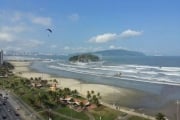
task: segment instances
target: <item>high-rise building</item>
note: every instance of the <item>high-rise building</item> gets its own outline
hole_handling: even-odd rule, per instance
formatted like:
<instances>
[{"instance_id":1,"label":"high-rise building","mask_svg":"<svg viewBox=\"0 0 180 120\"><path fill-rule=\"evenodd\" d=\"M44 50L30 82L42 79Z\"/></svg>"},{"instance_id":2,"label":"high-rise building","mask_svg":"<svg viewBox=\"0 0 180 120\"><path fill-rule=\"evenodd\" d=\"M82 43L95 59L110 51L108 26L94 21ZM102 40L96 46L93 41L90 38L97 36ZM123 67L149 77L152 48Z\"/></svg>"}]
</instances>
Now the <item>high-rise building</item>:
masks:
<instances>
[{"instance_id":1,"label":"high-rise building","mask_svg":"<svg viewBox=\"0 0 180 120\"><path fill-rule=\"evenodd\" d=\"M0 65L4 64L3 63L3 50L1 50L0 53Z\"/></svg>"}]
</instances>

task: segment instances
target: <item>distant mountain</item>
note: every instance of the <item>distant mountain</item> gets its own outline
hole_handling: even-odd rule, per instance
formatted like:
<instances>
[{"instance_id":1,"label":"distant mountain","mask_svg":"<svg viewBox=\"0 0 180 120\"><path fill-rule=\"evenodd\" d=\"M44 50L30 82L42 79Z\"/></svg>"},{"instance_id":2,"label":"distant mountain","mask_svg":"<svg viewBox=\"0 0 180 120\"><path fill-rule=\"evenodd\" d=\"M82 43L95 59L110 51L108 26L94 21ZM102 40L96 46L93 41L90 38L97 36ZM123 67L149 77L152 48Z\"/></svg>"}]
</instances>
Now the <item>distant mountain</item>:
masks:
<instances>
[{"instance_id":1,"label":"distant mountain","mask_svg":"<svg viewBox=\"0 0 180 120\"><path fill-rule=\"evenodd\" d=\"M103 56L145 56L145 54L140 52L126 50L120 49L115 49L113 50L106 50L94 52L94 54L100 55Z\"/></svg>"}]
</instances>

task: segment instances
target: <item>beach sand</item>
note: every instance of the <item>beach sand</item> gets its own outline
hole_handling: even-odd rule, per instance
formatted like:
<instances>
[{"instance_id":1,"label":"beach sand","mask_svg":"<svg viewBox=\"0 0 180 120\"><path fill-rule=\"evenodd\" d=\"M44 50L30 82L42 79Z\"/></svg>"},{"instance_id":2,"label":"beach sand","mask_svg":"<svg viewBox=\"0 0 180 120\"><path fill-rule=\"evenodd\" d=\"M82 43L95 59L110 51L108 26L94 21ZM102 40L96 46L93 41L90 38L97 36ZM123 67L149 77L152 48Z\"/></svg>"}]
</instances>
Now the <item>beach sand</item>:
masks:
<instances>
[{"instance_id":1,"label":"beach sand","mask_svg":"<svg viewBox=\"0 0 180 120\"><path fill-rule=\"evenodd\" d=\"M36 72L29 69L29 67L31 63L30 61L11 61L11 62L15 67L14 71L13 72L18 76L26 78L31 78L31 77L35 78L36 77L40 77L43 79L48 80L52 80L56 79L58 81L58 85L56 85L60 88L64 88L67 87L73 90L75 89L79 91L81 95L86 96L87 92L88 91L92 91L92 90L96 93L100 93L102 97L102 101L119 101L115 99L117 99L125 97L133 96L137 94L135 91L124 88L119 88L111 86L98 84L90 84L81 82L75 79L68 78L56 77L52 76L48 74ZM119 97L110 97L108 96L113 96L116 95Z\"/></svg>"}]
</instances>

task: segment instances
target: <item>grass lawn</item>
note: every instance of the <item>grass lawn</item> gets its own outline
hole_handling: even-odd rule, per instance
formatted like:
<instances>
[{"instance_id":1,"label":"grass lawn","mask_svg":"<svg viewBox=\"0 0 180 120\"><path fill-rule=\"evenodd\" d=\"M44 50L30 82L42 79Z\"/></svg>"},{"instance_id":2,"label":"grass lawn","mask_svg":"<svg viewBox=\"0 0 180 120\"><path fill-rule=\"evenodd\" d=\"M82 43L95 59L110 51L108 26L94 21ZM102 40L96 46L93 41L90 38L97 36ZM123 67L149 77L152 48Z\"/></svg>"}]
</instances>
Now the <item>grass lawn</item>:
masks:
<instances>
[{"instance_id":1,"label":"grass lawn","mask_svg":"<svg viewBox=\"0 0 180 120\"><path fill-rule=\"evenodd\" d=\"M52 119L55 120L69 120L69 119L59 116L60 115L50 114L52 115ZM39 113L47 120L48 120L48 114L45 112L41 112L43 113Z\"/></svg>"},{"instance_id":2,"label":"grass lawn","mask_svg":"<svg viewBox=\"0 0 180 120\"><path fill-rule=\"evenodd\" d=\"M90 118L83 112L77 112L67 107L61 107L63 108L59 108L55 111L58 112L67 116L74 118L76 118L84 120L88 120Z\"/></svg>"},{"instance_id":3,"label":"grass lawn","mask_svg":"<svg viewBox=\"0 0 180 120\"><path fill-rule=\"evenodd\" d=\"M119 116L124 116L125 113L123 113L119 111L114 110L110 108L104 106L100 106L100 107L93 110L90 110L90 113L94 116L96 120L99 120L101 115L101 119L104 120L113 120L117 118Z\"/></svg>"},{"instance_id":4,"label":"grass lawn","mask_svg":"<svg viewBox=\"0 0 180 120\"><path fill-rule=\"evenodd\" d=\"M136 116L130 116L132 117L128 118L128 120L150 120L148 119L143 118Z\"/></svg>"}]
</instances>

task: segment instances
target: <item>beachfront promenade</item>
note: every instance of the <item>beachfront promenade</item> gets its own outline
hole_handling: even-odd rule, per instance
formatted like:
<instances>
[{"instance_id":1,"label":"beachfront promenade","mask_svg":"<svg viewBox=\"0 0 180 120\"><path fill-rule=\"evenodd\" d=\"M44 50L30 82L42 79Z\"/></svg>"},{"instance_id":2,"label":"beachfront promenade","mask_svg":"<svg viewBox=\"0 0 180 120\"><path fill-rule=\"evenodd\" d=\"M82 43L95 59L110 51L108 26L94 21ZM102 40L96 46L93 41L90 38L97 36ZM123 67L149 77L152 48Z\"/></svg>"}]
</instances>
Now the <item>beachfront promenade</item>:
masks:
<instances>
[{"instance_id":1,"label":"beachfront promenade","mask_svg":"<svg viewBox=\"0 0 180 120\"><path fill-rule=\"evenodd\" d=\"M119 110L120 111L128 114L134 116L136 116L149 119L150 120L156 120L155 117L154 117L147 115L143 114L145 113L140 113L136 112L132 109L122 108L119 106L112 105L107 103L101 102L102 105L106 106L115 110Z\"/></svg>"}]
</instances>

